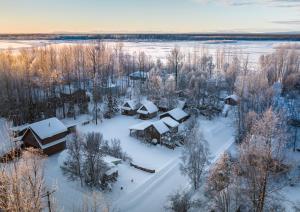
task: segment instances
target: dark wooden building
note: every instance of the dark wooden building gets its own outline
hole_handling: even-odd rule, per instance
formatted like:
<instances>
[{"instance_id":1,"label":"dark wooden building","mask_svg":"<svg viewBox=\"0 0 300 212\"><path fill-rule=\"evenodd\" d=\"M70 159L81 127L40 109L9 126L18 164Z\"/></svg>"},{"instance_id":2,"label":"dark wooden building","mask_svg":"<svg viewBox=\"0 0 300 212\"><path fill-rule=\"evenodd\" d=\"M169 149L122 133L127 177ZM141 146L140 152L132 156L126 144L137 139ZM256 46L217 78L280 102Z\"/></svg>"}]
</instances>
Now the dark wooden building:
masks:
<instances>
[{"instance_id":1,"label":"dark wooden building","mask_svg":"<svg viewBox=\"0 0 300 212\"><path fill-rule=\"evenodd\" d=\"M133 100L129 100L125 101L121 108L121 113L124 115L134 115L136 114L138 109L140 105L138 102L139 101Z\"/></svg>"},{"instance_id":2,"label":"dark wooden building","mask_svg":"<svg viewBox=\"0 0 300 212\"><path fill-rule=\"evenodd\" d=\"M146 100L145 100L141 102L141 106L140 107L137 111L138 115L139 113L139 118L144 120L149 119L156 117L159 109L158 108L153 102Z\"/></svg>"},{"instance_id":3,"label":"dark wooden building","mask_svg":"<svg viewBox=\"0 0 300 212\"><path fill-rule=\"evenodd\" d=\"M22 138L23 143L25 147L32 147L41 149L45 154L50 155L54 154L65 149L66 145L66 137L68 134L68 130L66 126L60 121L56 118L52 118L44 120L29 125L28 129L27 130L24 134Z\"/></svg>"},{"instance_id":4,"label":"dark wooden building","mask_svg":"<svg viewBox=\"0 0 300 212\"><path fill-rule=\"evenodd\" d=\"M137 124L129 128L130 130L130 135L132 136L136 136L137 138L141 138L150 141L154 139L155 139L159 142L160 142L162 138L166 133L170 132L170 130L166 124L161 120L160 120L153 122L147 121Z\"/></svg>"},{"instance_id":5,"label":"dark wooden building","mask_svg":"<svg viewBox=\"0 0 300 212\"><path fill-rule=\"evenodd\" d=\"M240 99L237 95L233 94L234 95L227 96L224 100L225 104L231 105L234 106L239 104L240 100Z\"/></svg>"}]
</instances>

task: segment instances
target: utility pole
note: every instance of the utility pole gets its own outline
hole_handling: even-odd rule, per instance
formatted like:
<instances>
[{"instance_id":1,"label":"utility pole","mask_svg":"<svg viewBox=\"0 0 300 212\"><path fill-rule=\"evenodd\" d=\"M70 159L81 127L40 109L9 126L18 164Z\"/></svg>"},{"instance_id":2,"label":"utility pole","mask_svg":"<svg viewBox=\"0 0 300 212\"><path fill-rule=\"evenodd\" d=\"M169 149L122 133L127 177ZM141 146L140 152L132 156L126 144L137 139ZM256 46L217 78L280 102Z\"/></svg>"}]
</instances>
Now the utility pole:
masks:
<instances>
[{"instance_id":1,"label":"utility pole","mask_svg":"<svg viewBox=\"0 0 300 212\"><path fill-rule=\"evenodd\" d=\"M49 189L46 193L46 194L43 195L42 198L47 197L47 203L48 211L51 212L52 212L51 207L51 201L50 197L55 191L56 190L52 190L50 193Z\"/></svg>"}]
</instances>

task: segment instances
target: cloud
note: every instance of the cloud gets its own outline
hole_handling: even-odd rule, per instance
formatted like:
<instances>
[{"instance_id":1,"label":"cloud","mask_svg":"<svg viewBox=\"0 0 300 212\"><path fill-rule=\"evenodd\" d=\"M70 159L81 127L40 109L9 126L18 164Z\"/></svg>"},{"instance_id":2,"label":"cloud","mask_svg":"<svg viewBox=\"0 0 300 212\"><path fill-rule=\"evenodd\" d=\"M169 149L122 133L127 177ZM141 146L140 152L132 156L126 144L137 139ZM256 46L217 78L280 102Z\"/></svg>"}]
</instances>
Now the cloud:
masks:
<instances>
[{"instance_id":1,"label":"cloud","mask_svg":"<svg viewBox=\"0 0 300 212\"><path fill-rule=\"evenodd\" d=\"M283 21L273 21L270 23L281 24L288 25L286 24L291 25L300 25L300 20L287 20Z\"/></svg>"}]
</instances>

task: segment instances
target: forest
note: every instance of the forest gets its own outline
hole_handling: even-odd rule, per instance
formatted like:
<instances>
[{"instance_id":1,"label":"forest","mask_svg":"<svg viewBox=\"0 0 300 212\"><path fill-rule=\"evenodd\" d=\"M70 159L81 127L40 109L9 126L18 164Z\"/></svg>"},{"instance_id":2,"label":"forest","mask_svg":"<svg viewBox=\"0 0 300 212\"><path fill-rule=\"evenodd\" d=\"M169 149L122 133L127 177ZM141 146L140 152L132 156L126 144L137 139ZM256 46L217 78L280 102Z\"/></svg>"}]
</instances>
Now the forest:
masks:
<instances>
[{"instance_id":1,"label":"forest","mask_svg":"<svg viewBox=\"0 0 300 212\"><path fill-rule=\"evenodd\" d=\"M112 119L119 111L119 106L125 99L140 99L144 97L158 104L162 101L170 108L179 99L185 99L186 109L191 116L186 125L180 167L182 174L188 177L192 191L202 193L201 199L192 199L191 192L179 191L171 195L166 210L182 212L204 207L208 211L283 211L283 206L277 201L276 191L286 186L299 181L299 169L289 160L288 153L300 151L298 147L300 119L300 54L298 45L282 45L270 54L262 55L254 66L249 64L249 58L235 50L219 48L213 56L205 47L195 47L193 52L183 53L179 46L175 46L164 61L156 60L142 52L131 54L124 51L122 42L110 45L98 39L89 43L59 46L49 45L18 50L6 50L0 52L0 116L12 122L13 126L33 123L47 118L56 117L60 119L70 118L76 120L80 115L90 113L95 124L101 126L103 119ZM40 154L30 156L34 150L25 155L25 160L7 173L3 168L0 173L0 209L5 205L16 211L23 207L28 211L40 211L43 204L30 205L30 201L40 202L44 192L42 175L39 171L41 166L37 158ZM227 112L224 108L224 99L233 94L239 97L234 112L235 143L237 147L236 156L226 152L208 168L206 168L210 163L208 147L196 120L200 115L209 120L219 116L227 116ZM99 148L99 142L104 142L100 134L87 134L86 144L76 143L66 148L74 154L63 167L64 172L70 177L84 179L87 184L91 182L98 186L99 181L92 181L86 171L88 164L82 169L84 173L74 172L75 157L81 154L76 145L83 146L86 163L103 154L105 148ZM12 196L26 194L27 190L31 190L24 201ZM132 78L134 73L139 73L138 79L146 74L147 80L136 80ZM31 181L32 173L36 173L34 185L25 183ZM99 151L88 145L88 141L93 142ZM23 172L26 162L30 163L29 169ZM123 157L128 156L121 150L116 150ZM99 172L103 172L100 160ZM23 174L23 179L18 178L19 173ZM114 149L119 149L119 140ZM19 192L13 188L21 186ZM6 192L10 193L9 198L5 197ZM106 152L111 151L106 144ZM9 177L16 180L10 182ZM80 140L80 136L74 140Z\"/></svg>"}]
</instances>

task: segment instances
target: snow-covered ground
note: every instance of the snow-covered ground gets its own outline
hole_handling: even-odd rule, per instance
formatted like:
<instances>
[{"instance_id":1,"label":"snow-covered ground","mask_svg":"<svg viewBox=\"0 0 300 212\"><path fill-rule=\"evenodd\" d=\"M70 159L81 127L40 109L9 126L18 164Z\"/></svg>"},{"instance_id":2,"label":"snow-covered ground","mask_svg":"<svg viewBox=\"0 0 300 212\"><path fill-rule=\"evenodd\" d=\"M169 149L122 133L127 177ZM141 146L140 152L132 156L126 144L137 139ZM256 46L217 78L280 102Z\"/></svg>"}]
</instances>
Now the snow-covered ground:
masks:
<instances>
[{"instance_id":1,"label":"snow-covered ground","mask_svg":"<svg viewBox=\"0 0 300 212\"><path fill-rule=\"evenodd\" d=\"M127 164L118 165L119 174L118 181L114 184L111 192L107 192L103 195L109 203L115 208L125 211L164 211L163 207L169 194L178 189L187 187L188 183L188 179L181 175L179 168L181 148L172 150L160 145L155 146L144 143L134 138L129 136L129 127L142 121L134 117L118 115L112 119L106 120L97 125L91 124L79 127L78 130L83 133L92 132L102 132L105 139L120 138L122 148L133 158L133 162L139 165L156 170L155 174L149 174L131 167ZM59 166L64 157L64 153L60 153L49 157L46 163L45 174L46 180L49 185L57 184L58 188L56 192L56 197L59 205L66 211L72 210L76 204L80 204L84 197L84 195L89 193L88 189L81 188L78 182L70 182L63 176ZM234 142L233 138L234 130L231 118L219 117L211 121L201 118L199 120L202 131L210 146L210 150L213 157L217 157Z\"/></svg>"}]
</instances>

